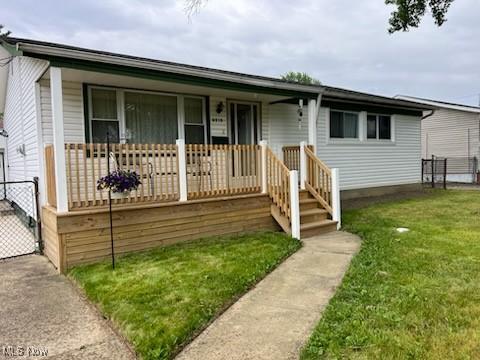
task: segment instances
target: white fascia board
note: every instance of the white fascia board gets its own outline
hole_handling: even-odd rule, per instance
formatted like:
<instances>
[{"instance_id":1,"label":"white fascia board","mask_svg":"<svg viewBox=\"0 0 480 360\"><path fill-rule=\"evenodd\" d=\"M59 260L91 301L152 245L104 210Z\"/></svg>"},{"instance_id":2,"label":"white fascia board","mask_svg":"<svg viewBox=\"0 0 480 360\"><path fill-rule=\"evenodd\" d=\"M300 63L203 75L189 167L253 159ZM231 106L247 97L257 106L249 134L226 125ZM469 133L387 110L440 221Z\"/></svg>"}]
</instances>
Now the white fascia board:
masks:
<instances>
[{"instance_id":1,"label":"white fascia board","mask_svg":"<svg viewBox=\"0 0 480 360\"><path fill-rule=\"evenodd\" d=\"M395 97L396 99L409 101L427 105L438 108L442 108L462 111L474 113L480 113L480 108L476 109L472 107L460 105L461 104L446 104L441 102L437 102L432 100L427 100L419 98L407 96L399 95Z\"/></svg>"},{"instance_id":2,"label":"white fascia board","mask_svg":"<svg viewBox=\"0 0 480 360\"><path fill-rule=\"evenodd\" d=\"M202 69L185 67L181 65L162 63L140 59L131 59L108 54L104 54L90 53L86 51L53 47L41 45L22 43L18 43L19 49L25 52L35 53L53 56L72 58L82 60L99 62L117 65L127 66L186 75L240 83L251 85L276 89L304 92L309 92L313 94L321 93L322 87L297 84L284 83L266 79L256 79L234 74L224 74L207 69Z\"/></svg>"}]
</instances>

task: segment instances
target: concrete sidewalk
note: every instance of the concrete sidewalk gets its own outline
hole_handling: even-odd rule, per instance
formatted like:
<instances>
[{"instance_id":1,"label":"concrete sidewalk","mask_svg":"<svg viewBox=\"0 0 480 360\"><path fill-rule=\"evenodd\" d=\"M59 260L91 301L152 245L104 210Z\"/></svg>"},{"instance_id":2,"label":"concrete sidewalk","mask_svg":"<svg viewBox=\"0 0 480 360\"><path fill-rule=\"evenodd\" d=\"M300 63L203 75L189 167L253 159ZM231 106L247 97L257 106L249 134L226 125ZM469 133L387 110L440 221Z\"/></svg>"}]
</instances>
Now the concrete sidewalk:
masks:
<instances>
[{"instance_id":1,"label":"concrete sidewalk","mask_svg":"<svg viewBox=\"0 0 480 360\"><path fill-rule=\"evenodd\" d=\"M223 314L178 355L177 359L219 360L228 359L297 359L302 347L308 339L323 310L334 293L350 263L351 259L360 247L360 239L356 236L343 232L334 232L303 240L304 247L288 259Z\"/></svg>"},{"instance_id":2,"label":"concrete sidewalk","mask_svg":"<svg viewBox=\"0 0 480 360\"><path fill-rule=\"evenodd\" d=\"M46 258L36 255L30 255L0 262L0 318L2 322L0 329L0 352L5 346L12 350L21 347L25 348L32 346L38 349L48 349L48 359L114 359L119 360L134 359L134 356L126 345L97 313L77 292L67 279L57 274L53 267ZM47 358L43 356L33 357L24 355L16 358ZM0 353L0 359L6 354Z\"/></svg>"}]
</instances>

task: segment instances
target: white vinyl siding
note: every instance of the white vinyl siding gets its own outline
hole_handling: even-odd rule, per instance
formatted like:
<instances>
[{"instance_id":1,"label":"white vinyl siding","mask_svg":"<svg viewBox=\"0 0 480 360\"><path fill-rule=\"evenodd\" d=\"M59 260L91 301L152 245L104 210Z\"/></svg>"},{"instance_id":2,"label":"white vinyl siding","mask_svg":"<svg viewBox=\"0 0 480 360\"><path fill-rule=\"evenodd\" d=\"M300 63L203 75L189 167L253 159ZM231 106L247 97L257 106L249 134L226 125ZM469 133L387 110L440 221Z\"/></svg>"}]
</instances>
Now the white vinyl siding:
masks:
<instances>
[{"instance_id":1,"label":"white vinyl siding","mask_svg":"<svg viewBox=\"0 0 480 360\"><path fill-rule=\"evenodd\" d=\"M340 185L342 190L367 188L372 187L417 183L421 182L421 124L420 117L393 115L391 124L394 128L392 132L395 137L394 142L388 143L373 143L357 141L350 143L333 143L329 141L327 121L329 108L321 108L317 124L317 156L332 168L340 168ZM269 108L264 112L263 123L263 137L280 157L282 154L281 148L285 145L295 145L308 140L307 108L304 109L301 130L298 125L297 106L293 105L280 104L276 105L265 105Z\"/></svg>"},{"instance_id":2,"label":"white vinyl siding","mask_svg":"<svg viewBox=\"0 0 480 360\"><path fill-rule=\"evenodd\" d=\"M422 157L429 158L433 155L441 157L467 157L480 156L479 128L480 124L480 114L463 111L447 109L437 109L433 116L428 117L422 121Z\"/></svg>"},{"instance_id":3,"label":"white vinyl siding","mask_svg":"<svg viewBox=\"0 0 480 360\"><path fill-rule=\"evenodd\" d=\"M6 175L7 181L16 181L31 180L36 176L40 176L40 170L39 159L41 152L39 148L39 131L37 115L35 82L41 75L46 68L47 62L45 61L21 56L23 57L15 57L9 66L8 71L7 93L6 100L4 118L4 127L8 134L8 138L6 141L6 150L8 162L7 174ZM34 210L30 201L26 204L19 203L20 199L10 199L16 201L29 215L34 216Z\"/></svg>"},{"instance_id":4,"label":"white vinyl siding","mask_svg":"<svg viewBox=\"0 0 480 360\"><path fill-rule=\"evenodd\" d=\"M81 83L71 82L63 82L64 120L65 142L70 143L85 143L83 99L83 89ZM41 103L41 113L42 121L43 141L46 145L53 142L51 103L50 82L45 80L40 81Z\"/></svg>"},{"instance_id":5,"label":"white vinyl siding","mask_svg":"<svg viewBox=\"0 0 480 360\"><path fill-rule=\"evenodd\" d=\"M276 105L263 104L262 123L262 138L267 141L273 152L282 159L282 147L288 145L296 145L303 141L308 141L308 120L307 107L303 106L303 115L301 123L299 125L298 116L298 106L286 104L274 104Z\"/></svg>"},{"instance_id":6,"label":"white vinyl siding","mask_svg":"<svg viewBox=\"0 0 480 360\"><path fill-rule=\"evenodd\" d=\"M9 164L7 180L11 181L30 180L39 175L39 152L37 120L35 88L35 82L45 69L46 63L45 61L24 57L16 57L11 63L9 69L9 78L7 88L7 97L4 118L5 128L9 135L7 142L7 152ZM25 156L16 150L24 145L25 149Z\"/></svg>"}]
</instances>

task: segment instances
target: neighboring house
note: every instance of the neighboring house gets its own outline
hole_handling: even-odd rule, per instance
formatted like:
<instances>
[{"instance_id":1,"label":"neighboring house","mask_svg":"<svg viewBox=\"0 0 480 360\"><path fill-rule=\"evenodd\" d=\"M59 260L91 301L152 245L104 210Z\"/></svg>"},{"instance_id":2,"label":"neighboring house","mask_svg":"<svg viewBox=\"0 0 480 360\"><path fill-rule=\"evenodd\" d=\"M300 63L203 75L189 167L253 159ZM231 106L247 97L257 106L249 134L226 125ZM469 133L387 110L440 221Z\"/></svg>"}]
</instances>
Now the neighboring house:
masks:
<instances>
[{"instance_id":1,"label":"neighboring house","mask_svg":"<svg viewBox=\"0 0 480 360\"><path fill-rule=\"evenodd\" d=\"M110 152L114 154L112 166L118 165L139 172L142 178L142 187L128 199L114 200L116 234L120 253L207 235L276 228L274 218L283 229L297 237L335 224L340 220L338 181L343 198L359 192L396 191L418 185L420 181L420 123L423 112L431 107L406 101L325 86L304 85L271 78L148 59L31 40L10 38L1 45L13 56L9 68L5 115L5 127L8 133L8 180L30 179L39 175L46 254L61 271L75 264L108 256L110 251L106 195L94 188L98 177L105 174ZM300 184L309 191L300 193L300 202L296 197L297 186L296 171L289 171L280 160L284 154L288 158L287 167L300 169ZM105 145L107 131L113 144L108 151ZM314 152L299 146L301 142L313 146Z\"/></svg>"},{"instance_id":2,"label":"neighboring house","mask_svg":"<svg viewBox=\"0 0 480 360\"><path fill-rule=\"evenodd\" d=\"M457 104L420 98L400 95L396 98L410 101L414 101L422 105L434 107L435 111L426 111L422 123L422 158L429 159L433 156L447 158L447 181L469 182L476 182L476 173L478 169L478 159L480 156L480 107Z\"/></svg>"}]
</instances>

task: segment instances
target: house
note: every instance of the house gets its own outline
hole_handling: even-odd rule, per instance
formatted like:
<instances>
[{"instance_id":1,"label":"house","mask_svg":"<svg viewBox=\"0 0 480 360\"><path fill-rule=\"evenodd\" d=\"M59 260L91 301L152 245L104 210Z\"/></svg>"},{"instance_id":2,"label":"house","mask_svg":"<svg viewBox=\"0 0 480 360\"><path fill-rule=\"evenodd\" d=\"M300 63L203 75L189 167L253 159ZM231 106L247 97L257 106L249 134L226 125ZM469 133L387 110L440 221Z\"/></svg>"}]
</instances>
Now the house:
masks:
<instances>
[{"instance_id":1,"label":"house","mask_svg":"<svg viewBox=\"0 0 480 360\"><path fill-rule=\"evenodd\" d=\"M256 230L281 228L298 238L321 231L334 230L340 225L340 188L344 197L406 189L420 184L420 122L423 112L431 107L407 101L325 86L290 83L278 79L168 62L25 39L9 38L2 43L3 52L10 55L5 112L5 128L7 132L8 181L39 176L40 195L45 253L60 271L79 263L93 261L111 255L109 217L107 194L96 189L96 181L114 165L140 173L142 185L127 198L112 200L116 252L128 252L205 236Z\"/></svg>"},{"instance_id":2,"label":"house","mask_svg":"<svg viewBox=\"0 0 480 360\"><path fill-rule=\"evenodd\" d=\"M457 104L408 96L399 95L397 98L409 101L413 101L423 105L434 107L436 110L425 112L422 122L422 158L429 159L433 156L447 159L447 181L469 183L476 182L476 175L478 168L478 159L480 155L480 107Z\"/></svg>"}]
</instances>

